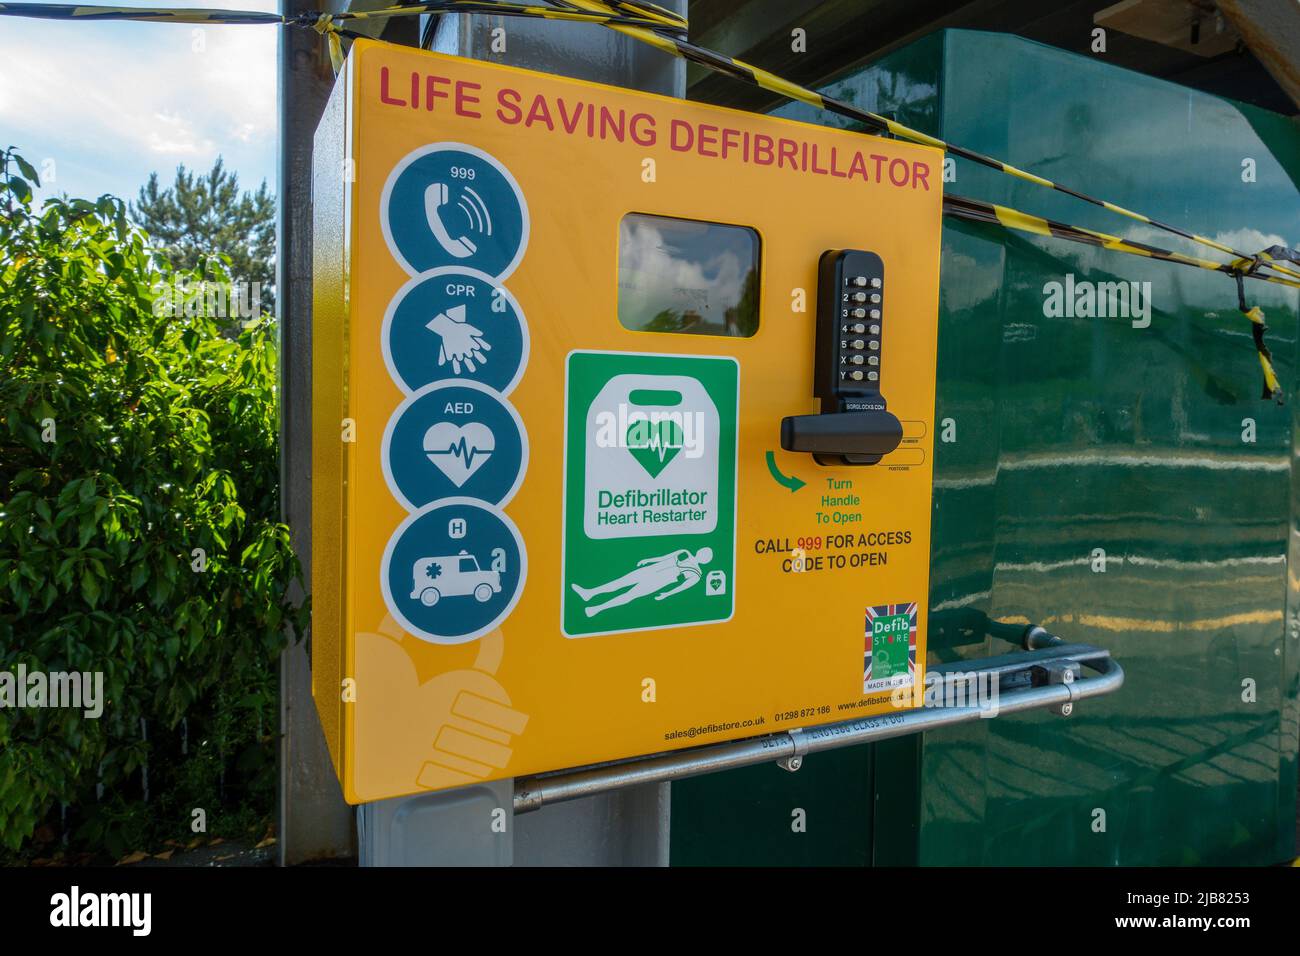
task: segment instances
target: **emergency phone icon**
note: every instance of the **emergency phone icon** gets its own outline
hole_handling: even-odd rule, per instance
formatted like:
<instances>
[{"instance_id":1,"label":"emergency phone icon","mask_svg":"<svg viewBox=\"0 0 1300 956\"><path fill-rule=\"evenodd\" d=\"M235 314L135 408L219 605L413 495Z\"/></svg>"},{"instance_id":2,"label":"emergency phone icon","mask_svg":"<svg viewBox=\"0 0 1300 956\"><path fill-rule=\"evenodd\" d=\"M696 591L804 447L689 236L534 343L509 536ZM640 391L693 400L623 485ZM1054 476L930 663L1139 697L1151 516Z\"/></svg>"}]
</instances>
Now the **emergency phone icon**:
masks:
<instances>
[{"instance_id":1,"label":"emergency phone icon","mask_svg":"<svg viewBox=\"0 0 1300 956\"><path fill-rule=\"evenodd\" d=\"M454 264L464 265L500 280L515 270L525 251L529 229L528 210L519 184L501 162L482 150L465 144L447 142L422 147L405 156L389 174L381 199L381 223L390 251L401 266L411 275Z\"/></svg>"},{"instance_id":2,"label":"emergency phone icon","mask_svg":"<svg viewBox=\"0 0 1300 956\"><path fill-rule=\"evenodd\" d=\"M450 192L446 183L434 182L425 190L425 211L428 223L435 239L449 255L459 259L469 258L479 250L468 233L492 236L492 222L490 212L478 193L467 185L457 204L459 211L463 213L465 221L458 232L458 237L453 237L447 227L444 217L449 215Z\"/></svg>"}]
</instances>

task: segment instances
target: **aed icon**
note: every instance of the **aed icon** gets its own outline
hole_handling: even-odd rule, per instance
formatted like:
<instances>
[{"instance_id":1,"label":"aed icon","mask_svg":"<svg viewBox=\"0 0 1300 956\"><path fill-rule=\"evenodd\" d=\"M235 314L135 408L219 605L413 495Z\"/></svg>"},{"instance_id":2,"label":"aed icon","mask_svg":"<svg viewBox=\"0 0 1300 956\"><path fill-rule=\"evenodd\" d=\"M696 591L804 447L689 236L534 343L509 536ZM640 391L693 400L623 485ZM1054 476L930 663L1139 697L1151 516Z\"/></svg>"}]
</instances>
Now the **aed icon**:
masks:
<instances>
[{"instance_id":1,"label":"aed icon","mask_svg":"<svg viewBox=\"0 0 1300 956\"><path fill-rule=\"evenodd\" d=\"M381 199L381 225L391 253L408 273L415 274L450 265L464 265L501 280L515 270L527 245L529 222L526 202L516 180L500 162L479 148L459 143L431 144L411 152L396 165L386 182Z\"/></svg>"},{"instance_id":2,"label":"aed icon","mask_svg":"<svg viewBox=\"0 0 1300 956\"><path fill-rule=\"evenodd\" d=\"M503 506L514 495L526 471L528 452L524 427L515 409L497 393L477 383L438 382L417 390L398 406L385 429L381 451L385 475L392 493L408 510L415 510L441 498L468 497Z\"/></svg>"},{"instance_id":3,"label":"aed icon","mask_svg":"<svg viewBox=\"0 0 1300 956\"><path fill-rule=\"evenodd\" d=\"M738 364L732 358L579 351L568 355L566 382L565 501L562 617L565 636L574 637L729 620L733 605L726 584L734 572L735 536Z\"/></svg>"},{"instance_id":4,"label":"aed icon","mask_svg":"<svg viewBox=\"0 0 1300 956\"><path fill-rule=\"evenodd\" d=\"M409 516L392 536L385 551L380 572L381 585L387 608L406 631L430 643L457 644L474 640L493 630L507 617L519 599L526 573L526 554L520 534L511 520L497 509L466 497L442 500Z\"/></svg>"},{"instance_id":5,"label":"aed icon","mask_svg":"<svg viewBox=\"0 0 1300 956\"><path fill-rule=\"evenodd\" d=\"M480 383L507 395L516 385L528 361L529 341L525 316L513 295L485 273L461 267L442 267L412 277L392 299L386 311L381 334L384 360L392 379L408 393L437 380L456 379Z\"/></svg>"}]
</instances>

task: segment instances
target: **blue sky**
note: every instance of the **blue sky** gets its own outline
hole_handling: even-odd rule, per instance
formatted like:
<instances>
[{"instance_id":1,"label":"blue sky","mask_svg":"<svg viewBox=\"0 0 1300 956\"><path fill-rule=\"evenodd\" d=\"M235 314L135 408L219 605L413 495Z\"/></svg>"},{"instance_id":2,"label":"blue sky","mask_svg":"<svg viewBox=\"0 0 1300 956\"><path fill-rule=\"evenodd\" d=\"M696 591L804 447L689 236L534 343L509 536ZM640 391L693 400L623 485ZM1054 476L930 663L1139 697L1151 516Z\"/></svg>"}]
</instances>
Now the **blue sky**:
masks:
<instances>
[{"instance_id":1,"label":"blue sky","mask_svg":"<svg viewBox=\"0 0 1300 956\"><path fill-rule=\"evenodd\" d=\"M45 183L40 195L64 193L92 198L106 192L131 200L153 170L169 185L178 164L206 171L219 154L239 177L243 189L253 189L265 178L273 192L276 187L276 74L278 26L210 26L121 22L77 23L0 17L0 146L16 145L39 171L53 172L53 182ZM157 5L275 11L277 0L166 0Z\"/></svg>"}]
</instances>

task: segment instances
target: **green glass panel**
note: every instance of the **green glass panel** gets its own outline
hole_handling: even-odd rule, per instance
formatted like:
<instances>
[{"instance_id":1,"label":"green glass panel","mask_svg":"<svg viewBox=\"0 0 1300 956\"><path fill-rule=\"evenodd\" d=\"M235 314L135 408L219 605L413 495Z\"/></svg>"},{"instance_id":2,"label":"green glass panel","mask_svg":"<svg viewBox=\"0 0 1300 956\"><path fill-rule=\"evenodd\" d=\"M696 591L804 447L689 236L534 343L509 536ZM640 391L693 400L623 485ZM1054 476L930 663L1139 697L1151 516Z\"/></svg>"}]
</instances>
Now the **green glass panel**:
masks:
<instances>
[{"instance_id":1,"label":"green glass panel","mask_svg":"<svg viewBox=\"0 0 1300 956\"><path fill-rule=\"evenodd\" d=\"M879 863L1010 865L1264 864L1295 854L1296 758L1300 703L1300 603L1286 576L1289 542L1300 540L1292 469L1299 297L1295 289L1248 283L1251 303L1263 307L1287 406L1260 400L1261 371L1229 276L946 218L942 254L937 420L953 419L957 441L936 445L930 660L975 659L1009 649L964 624L973 618L1040 623L1068 640L1108 646L1125 666L1128 682L1118 694L1078 706L1069 720L1039 712L996 718L843 754L811 756L795 776L766 768L763 789L738 772L673 786L673 861L745 861L790 862L790 836L749 825L789 806L824 760L873 766L874 798L865 799L855 778L826 779L821 808L844 838L822 856L811 841L800 860L835 863L854 855ZM828 93L1154 217L1253 252L1277 242L1300 243L1300 130L1281 117L1018 38L966 30L932 34L825 89ZM945 190L1213 259L1185 241L1054 192L955 159ZM1124 314L1099 316L1063 304L1090 284L1137 282L1139 293ZM846 123L793 104L779 115L842 126Z\"/></svg>"}]
</instances>

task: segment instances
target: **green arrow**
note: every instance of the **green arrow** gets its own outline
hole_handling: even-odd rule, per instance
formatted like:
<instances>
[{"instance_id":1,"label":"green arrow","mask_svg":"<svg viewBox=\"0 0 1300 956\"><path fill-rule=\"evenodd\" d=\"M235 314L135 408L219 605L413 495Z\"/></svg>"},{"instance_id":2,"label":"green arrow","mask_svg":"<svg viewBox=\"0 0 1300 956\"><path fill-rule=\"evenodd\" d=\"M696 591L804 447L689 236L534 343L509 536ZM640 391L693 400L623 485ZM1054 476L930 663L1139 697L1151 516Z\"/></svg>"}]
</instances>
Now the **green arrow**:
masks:
<instances>
[{"instance_id":1,"label":"green arrow","mask_svg":"<svg viewBox=\"0 0 1300 956\"><path fill-rule=\"evenodd\" d=\"M793 476L788 477L781 473L777 466L774 452L770 450L766 452L766 461L769 471L776 482L787 488L793 493L804 487L806 483L797 477Z\"/></svg>"}]
</instances>

